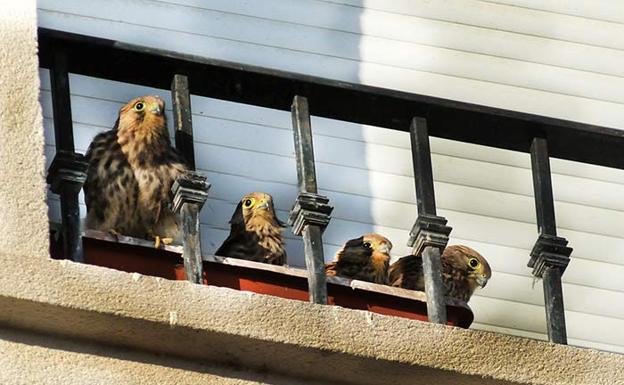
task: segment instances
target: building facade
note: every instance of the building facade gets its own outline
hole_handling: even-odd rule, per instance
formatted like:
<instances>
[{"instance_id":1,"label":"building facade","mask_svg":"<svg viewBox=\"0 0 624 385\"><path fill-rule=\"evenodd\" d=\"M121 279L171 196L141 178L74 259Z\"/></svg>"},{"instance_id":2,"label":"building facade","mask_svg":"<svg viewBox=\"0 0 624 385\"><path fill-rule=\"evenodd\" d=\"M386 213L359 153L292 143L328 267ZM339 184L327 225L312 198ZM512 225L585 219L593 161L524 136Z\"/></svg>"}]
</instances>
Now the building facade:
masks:
<instances>
[{"instance_id":1,"label":"building facade","mask_svg":"<svg viewBox=\"0 0 624 385\"><path fill-rule=\"evenodd\" d=\"M44 189L44 155L49 164L55 153L48 70L37 70L35 36L38 26L238 62L611 127L622 127L621 37L624 29L615 1L596 11L582 1L544 5L528 1L483 2L275 1L266 2L173 0L169 1L39 1L36 20L33 2L12 3L1 25L6 36L2 83L22 92L3 93L3 176L3 237L7 246L0 298L4 304L2 350L3 383L197 383L412 383L417 376L423 383L617 383L623 379L621 356L592 349L622 352L624 234L621 201L624 173L620 170L552 159L558 228L575 249L563 280L569 343L592 350L546 344L542 286L533 284L526 262L536 235L529 156L525 154L432 138L435 185L439 209L454 228L451 243L465 243L486 255L494 270L490 284L470 301L476 318L471 330L465 331L345 309L332 308L154 278L48 259L47 216L58 222L58 198ZM408 253L407 238L416 214L408 133L313 117L319 185L337 208L323 240L328 261L344 240L372 230L385 234L395 242L395 258ZM212 254L227 234L227 222L238 198L248 191L263 190L274 195L279 215L284 219L297 193L290 117L288 113L198 97L192 99L197 167L214 184L201 215L203 253ZM94 134L112 127L119 106L139 94L159 94L169 102L169 91L74 75L70 76L76 147L84 152ZM303 265L302 243L293 236L288 242L291 266ZM36 100L39 86L42 118Z\"/></svg>"}]
</instances>

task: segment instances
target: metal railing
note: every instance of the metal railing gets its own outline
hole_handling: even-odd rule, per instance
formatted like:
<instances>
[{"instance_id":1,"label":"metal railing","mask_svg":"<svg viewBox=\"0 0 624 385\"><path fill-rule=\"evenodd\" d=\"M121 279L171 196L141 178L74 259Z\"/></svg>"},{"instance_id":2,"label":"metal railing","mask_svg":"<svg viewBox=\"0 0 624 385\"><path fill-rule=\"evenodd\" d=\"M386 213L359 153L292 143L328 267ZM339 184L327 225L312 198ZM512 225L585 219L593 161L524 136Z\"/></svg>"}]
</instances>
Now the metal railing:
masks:
<instances>
[{"instance_id":1,"label":"metal railing","mask_svg":"<svg viewBox=\"0 0 624 385\"><path fill-rule=\"evenodd\" d=\"M536 242L528 260L534 275L543 279L548 335L551 341L566 344L566 334L561 280L572 250L565 239L557 236L549 160L549 156L624 169L624 131L391 90L325 79L194 56L46 29L39 29L40 65L51 70L51 77L57 153L48 177L54 191L61 195L65 255L75 259L79 257L79 228L78 193L85 176L86 165L82 156L74 152L68 72L172 90L176 145L194 168L190 95L192 94L292 112L299 186L299 194L290 215L294 233L303 237L311 302L327 303L327 291L323 265L322 232L329 222L332 209L327 198L318 194L315 171L310 116L311 111L318 116L410 132L416 189L418 217L410 234L409 245L423 256L426 286L428 315L431 322L446 323L446 311L441 275L440 255L447 243L451 230L445 218L437 216L429 144L429 135L465 142L530 153L532 166L538 229ZM188 280L202 282L198 212L206 198L209 185L200 177L193 175L174 184L174 206L184 217L184 258Z\"/></svg>"}]
</instances>

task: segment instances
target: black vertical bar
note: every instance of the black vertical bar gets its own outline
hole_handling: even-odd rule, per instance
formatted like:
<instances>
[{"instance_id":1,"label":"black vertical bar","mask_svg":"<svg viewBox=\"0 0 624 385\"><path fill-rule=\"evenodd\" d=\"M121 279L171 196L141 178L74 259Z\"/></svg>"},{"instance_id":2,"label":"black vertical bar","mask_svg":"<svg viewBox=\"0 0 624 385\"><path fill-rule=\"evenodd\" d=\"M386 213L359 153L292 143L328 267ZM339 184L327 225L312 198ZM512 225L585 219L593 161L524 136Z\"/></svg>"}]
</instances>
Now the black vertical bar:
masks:
<instances>
[{"instance_id":1,"label":"black vertical bar","mask_svg":"<svg viewBox=\"0 0 624 385\"><path fill-rule=\"evenodd\" d=\"M171 86L172 100L172 104L175 132L175 141L176 147L184 157L189 168L195 170L195 162L193 142L192 115L188 79L185 75L175 74Z\"/></svg>"},{"instance_id":2,"label":"black vertical bar","mask_svg":"<svg viewBox=\"0 0 624 385\"><path fill-rule=\"evenodd\" d=\"M302 235L304 246L304 252L306 265L308 272L308 277L309 297L311 302L321 304L327 304L326 274L325 274L322 238L322 231L319 225L305 225L302 231Z\"/></svg>"},{"instance_id":3,"label":"black vertical bar","mask_svg":"<svg viewBox=\"0 0 624 385\"><path fill-rule=\"evenodd\" d=\"M426 119L415 117L411 121L410 133L416 195L418 212L419 216L436 216L435 196L432 171L431 153ZM422 251L423 271L425 282L425 291L427 295L427 309L429 321L435 323L446 324L447 320L445 293L442 278L442 269L440 253L440 249L434 246L425 246Z\"/></svg>"},{"instance_id":4,"label":"black vertical bar","mask_svg":"<svg viewBox=\"0 0 624 385\"><path fill-rule=\"evenodd\" d=\"M534 189L537 223L539 233L556 237L556 227L553 194L547 140L542 137L534 137L530 148ZM563 297L561 279L562 271L559 267L547 265L542 274L545 301L547 325L549 340L556 343L566 344L567 342Z\"/></svg>"},{"instance_id":5,"label":"black vertical bar","mask_svg":"<svg viewBox=\"0 0 624 385\"><path fill-rule=\"evenodd\" d=\"M203 263L201 255L200 236L199 209L197 204L193 203L184 203L181 208L182 226L182 230L184 235L183 248L183 256L186 278L188 281L199 284L203 282Z\"/></svg>"},{"instance_id":6,"label":"black vertical bar","mask_svg":"<svg viewBox=\"0 0 624 385\"><path fill-rule=\"evenodd\" d=\"M425 280L425 292L427 296L427 312L429 321L434 323L447 324L447 316L443 282L442 279L442 269L440 255L440 251L437 247L427 246L422 253L423 265L423 272Z\"/></svg>"},{"instance_id":7,"label":"black vertical bar","mask_svg":"<svg viewBox=\"0 0 624 385\"><path fill-rule=\"evenodd\" d=\"M561 271L558 267L547 267L544 271L542 276L543 282L546 311L546 321L549 340L555 343L563 344L567 344L567 337L565 317L561 278L562 278Z\"/></svg>"},{"instance_id":8,"label":"black vertical bar","mask_svg":"<svg viewBox=\"0 0 624 385\"><path fill-rule=\"evenodd\" d=\"M50 72L51 90L53 110L53 116L55 131L56 149L70 152L74 152L74 144L72 119L70 93L68 69L68 59L64 50L58 48L54 53L54 61Z\"/></svg>"},{"instance_id":9,"label":"black vertical bar","mask_svg":"<svg viewBox=\"0 0 624 385\"><path fill-rule=\"evenodd\" d=\"M426 119L416 117L411 120L410 133L415 185L416 190L417 206L419 215L436 215L436 208L433 181L429 139Z\"/></svg>"},{"instance_id":10,"label":"black vertical bar","mask_svg":"<svg viewBox=\"0 0 624 385\"><path fill-rule=\"evenodd\" d=\"M201 207L196 203L187 199L194 193L201 195L201 190L193 191L191 186L180 186L180 192L183 202L180 208L180 216L182 224L183 244L183 258L187 280L196 283L202 283L203 277L203 264L201 254L199 212ZM184 157L190 170L195 170L191 105L188 79L186 75L175 74L172 81L171 88L176 147ZM177 183L185 183L181 178ZM185 191L185 187L190 189Z\"/></svg>"},{"instance_id":11,"label":"black vertical bar","mask_svg":"<svg viewBox=\"0 0 624 385\"><path fill-rule=\"evenodd\" d=\"M294 136L296 155L299 190L303 192L317 193L317 186L315 170L315 165L311 125L307 98L295 95L291 109L294 132Z\"/></svg>"},{"instance_id":12,"label":"black vertical bar","mask_svg":"<svg viewBox=\"0 0 624 385\"><path fill-rule=\"evenodd\" d=\"M50 72L51 88L56 147L57 155L61 152L74 153L74 144L72 120L67 54L59 48L54 54L54 61ZM61 205L62 234L63 250L64 256L68 257L75 261L82 261L82 257L80 237L80 212L78 195L81 188L69 183L60 182L59 192Z\"/></svg>"},{"instance_id":13,"label":"black vertical bar","mask_svg":"<svg viewBox=\"0 0 624 385\"><path fill-rule=\"evenodd\" d=\"M317 184L315 171L313 143L308 103L306 97L295 96L291 109L297 166L298 182L300 192L317 193ZM305 224L302 233L306 265L308 272L308 284L311 302L322 304L327 304L327 296L326 277L324 269L324 256L322 240L322 231L320 226L312 224Z\"/></svg>"},{"instance_id":14,"label":"black vertical bar","mask_svg":"<svg viewBox=\"0 0 624 385\"><path fill-rule=\"evenodd\" d=\"M81 244L80 239L80 223L79 192L72 186L66 185L62 185L60 195L61 208L63 244L64 255L69 257L74 261L81 262L83 261Z\"/></svg>"},{"instance_id":15,"label":"black vertical bar","mask_svg":"<svg viewBox=\"0 0 624 385\"><path fill-rule=\"evenodd\" d=\"M537 222L539 232L545 234L556 235L556 226L551 175L547 142L546 138L536 137L533 140L530 148L534 190Z\"/></svg>"}]
</instances>

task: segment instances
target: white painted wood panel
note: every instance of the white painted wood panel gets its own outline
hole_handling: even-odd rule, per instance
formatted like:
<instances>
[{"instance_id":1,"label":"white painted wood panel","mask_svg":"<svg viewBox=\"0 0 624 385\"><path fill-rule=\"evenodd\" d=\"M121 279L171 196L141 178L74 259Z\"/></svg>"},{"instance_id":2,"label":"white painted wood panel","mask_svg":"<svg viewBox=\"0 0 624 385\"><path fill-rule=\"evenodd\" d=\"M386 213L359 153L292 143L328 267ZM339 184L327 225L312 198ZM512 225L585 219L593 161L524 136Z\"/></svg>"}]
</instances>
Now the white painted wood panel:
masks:
<instances>
[{"instance_id":1,"label":"white painted wood panel","mask_svg":"<svg viewBox=\"0 0 624 385\"><path fill-rule=\"evenodd\" d=\"M624 57L623 25L607 22L597 12L585 15L581 0L566 5L559 1L541 8L529 0L500 0L511 4L466 0L450 0L446 2L354 0L268 0L262 3L245 0L168 0L96 1L90 2L41 0L39 25L189 53L396 89L614 127L624 127L624 70L619 64ZM525 154L432 138L435 186L439 211L454 226L452 243L464 243L484 253L495 271L491 281L470 303L476 315L474 328L545 339L545 325L541 282L534 283L526 263L536 235L529 156ZM624 200L624 171L553 159L552 166L559 229L575 249L563 281L570 344L624 353ZM416 215L408 133L312 117L320 192L329 196L336 209L324 238L325 258L329 261L345 240L370 231L378 231L393 239L395 259L410 252L405 243ZM279 217L285 219L297 193L290 113L192 96L197 167L214 184L201 215L203 253L213 253L227 235L229 219L239 197L252 190L269 191L275 198ZM139 94L157 94L170 101L169 91L71 75L72 107L77 150L84 152L93 136L111 127L120 106ZM42 98L48 163L55 152L48 72L42 69ZM302 242L287 231L289 264L303 266ZM49 193L50 219L59 220L59 198Z\"/></svg>"},{"instance_id":2,"label":"white painted wood panel","mask_svg":"<svg viewBox=\"0 0 624 385\"><path fill-rule=\"evenodd\" d=\"M351 33L425 45L527 61L621 76L624 71L618 63L622 61L624 53L619 50L497 30L457 23L367 9L363 13L362 8L316 0L266 0L261 3L251 3L245 0L218 0L207 3L201 0L166 0L167 3L185 5L204 10L208 9L308 26L312 26Z\"/></svg>"},{"instance_id":3,"label":"white painted wood panel","mask_svg":"<svg viewBox=\"0 0 624 385\"><path fill-rule=\"evenodd\" d=\"M488 0L494 3L498 3L533 9L546 11L568 15L578 16L586 18L609 21L619 23L624 23L624 3L618 0L601 0L597 1L575 0L551 0L547 1L533 0Z\"/></svg>"},{"instance_id":4,"label":"white painted wood panel","mask_svg":"<svg viewBox=\"0 0 624 385\"><path fill-rule=\"evenodd\" d=\"M387 12L416 16L448 21L500 30L550 38L559 40L620 49L624 46L623 25L593 19L512 6L479 0L451 0L439 1L417 0L323 0L341 4L347 4L358 8L379 10ZM592 0L585 1L588 7L595 4Z\"/></svg>"},{"instance_id":5,"label":"white painted wood panel","mask_svg":"<svg viewBox=\"0 0 624 385\"><path fill-rule=\"evenodd\" d=\"M318 28L201 9L194 9L194 20L211 20L210 24L189 22L187 8L153 2L147 6L141 1L86 2L78 0L67 0L62 3L62 9L94 17L105 12L115 20L138 25L157 26L165 30L229 39L297 51L299 50L327 56L458 77L468 79L484 81L611 102L622 103L624 98L620 90L624 87L624 78L502 58L434 47ZM168 14L167 18L156 19L157 14ZM259 29L266 33L258 34Z\"/></svg>"},{"instance_id":6,"label":"white painted wood panel","mask_svg":"<svg viewBox=\"0 0 624 385\"><path fill-rule=\"evenodd\" d=\"M391 88L440 97L461 100L508 109L516 109L527 112L619 128L624 118L624 104L609 101L609 97L590 98L586 96L575 96L565 89L566 82L557 76L546 90L535 84L515 86L494 81L486 81L457 74L450 75L442 72L428 72L411 68L392 66L386 64L336 56L321 53L283 48L271 45L246 42L153 27L106 20L91 17L75 16L72 20L70 31L123 40L138 44L148 45L195 54L283 69L291 71ZM63 29L67 24L68 14L43 11L38 14L41 22L48 27ZM578 86L580 91L588 82L581 80L566 78ZM328 41L341 40L332 34ZM195 23L205 24L205 19L198 19ZM333 43L328 43L325 48L330 49ZM481 67L476 64L469 64L474 68ZM605 92L610 92L611 88L605 88ZM516 69L522 74L522 67ZM433 63L443 63L439 59ZM548 105L542 102L549 99Z\"/></svg>"}]
</instances>

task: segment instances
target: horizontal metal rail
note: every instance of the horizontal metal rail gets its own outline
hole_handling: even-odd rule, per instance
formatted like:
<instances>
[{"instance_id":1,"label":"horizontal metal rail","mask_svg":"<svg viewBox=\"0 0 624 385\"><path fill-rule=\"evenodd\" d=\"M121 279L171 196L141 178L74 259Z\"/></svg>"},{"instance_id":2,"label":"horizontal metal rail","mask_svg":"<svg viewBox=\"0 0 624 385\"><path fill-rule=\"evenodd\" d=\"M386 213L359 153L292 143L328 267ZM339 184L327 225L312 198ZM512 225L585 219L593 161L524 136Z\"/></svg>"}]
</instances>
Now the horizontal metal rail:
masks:
<instances>
[{"instance_id":1,"label":"horizontal metal rail","mask_svg":"<svg viewBox=\"0 0 624 385\"><path fill-rule=\"evenodd\" d=\"M314 115L324 117L404 131L408 132L413 116L426 117L429 135L450 139L528 153L534 137L542 135L548 138L550 156L565 159L624 169L624 130L610 128L427 96L257 67L129 44L105 39L39 28L39 50L40 66L51 69L54 59L54 46L61 46L71 58L68 70L73 73L154 87L169 91L174 74L186 75L194 81L189 85L191 94L289 111L295 94L305 96L314 109Z\"/></svg>"}]
</instances>

